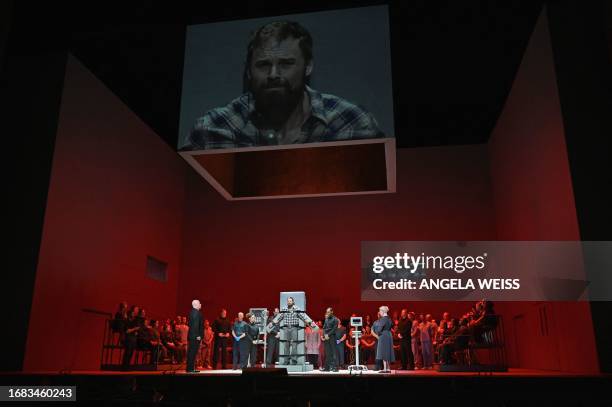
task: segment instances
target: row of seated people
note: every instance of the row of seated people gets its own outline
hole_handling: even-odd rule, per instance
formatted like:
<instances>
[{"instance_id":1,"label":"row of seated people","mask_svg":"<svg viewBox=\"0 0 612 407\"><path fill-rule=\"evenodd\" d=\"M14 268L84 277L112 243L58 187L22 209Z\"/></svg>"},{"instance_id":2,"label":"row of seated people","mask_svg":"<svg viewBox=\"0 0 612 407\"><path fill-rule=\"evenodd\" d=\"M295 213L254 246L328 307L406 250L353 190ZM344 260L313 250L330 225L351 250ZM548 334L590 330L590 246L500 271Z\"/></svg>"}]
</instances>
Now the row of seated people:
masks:
<instances>
[{"instance_id":1,"label":"row of seated people","mask_svg":"<svg viewBox=\"0 0 612 407\"><path fill-rule=\"evenodd\" d=\"M469 311L457 318L451 317L450 313L444 312L439 324L430 314L421 314L417 315L404 309L399 316L394 315L394 324L392 331L396 353L396 360L401 361L402 369L432 369L434 363L447 364L456 363L454 355L463 350L467 349L472 342L482 346L492 345L493 339L492 332L498 324L498 317L494 311L494 307L491 301L482 300L477 302Z\"/></svg>"},{"instance_id":2,"label":"row of seated people","mask_svg":"<svg viewBox=\"0 0 612 407\"><path fill-rule=\"evenodd\" d=\"M130 366L134 364L133 360L135 351L146 351L150 358L145 363L155 364L162 362L179 364L184 362L186 356L188 328L186 316L177 316L175 320L168 319L161 321L147 318L145 309L135 305L128 308L127 302L122 302L111 323L111 327L116 339L116 344L123 347L122 366L125 370L129 370Z\"/></svg>"}]
</instances>

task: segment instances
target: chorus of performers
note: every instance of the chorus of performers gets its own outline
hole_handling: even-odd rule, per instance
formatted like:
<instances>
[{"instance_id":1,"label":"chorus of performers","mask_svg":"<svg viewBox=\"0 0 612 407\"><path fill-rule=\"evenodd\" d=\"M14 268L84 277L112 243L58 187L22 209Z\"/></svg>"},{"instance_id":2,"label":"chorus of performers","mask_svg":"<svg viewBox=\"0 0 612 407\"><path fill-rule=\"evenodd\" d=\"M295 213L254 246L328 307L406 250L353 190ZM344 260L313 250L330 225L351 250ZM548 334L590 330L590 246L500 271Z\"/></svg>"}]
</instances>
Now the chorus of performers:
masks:
<instances>
[{"instance_id":1,"label":"chorus of performers","mask_svg":"<svg viewBox=\"0 0 612 407\"><path fill-rule=\"evenodd\" d=\"M264 365L272 366L279 361L280 327L271 323L279 308L272 309L267 322L270 327L266 336L267 348L265 361L262 345L257 345L263 331L256 326L254 315L240 311L231 318L226 309L221 309L214 319L203 318L200 302L194 299L189 316L180 315L173 318L149 318L143 306L121 303L110 325L123 348L122 365L125 370L130 370L134 364L133 355L136 350L149 351L150 357L158 363L164 364L186 365L187 372L193 372L199 369L239 369ZM364 315L359 342L360 362L382 373L398 370L432 369L435 364L455 364L454 356L456 352L467 348L471 342L487 342L498 321L492 301L480 300L459 317L444 311L438 320L428 313L415 313L406 308L391 310L385 305L379 306L375 318L368 314ZM356 313L346 316L336 315L332 307L327 307L318 320L315 316L312 324L306 324L305 331L306 360L321 371L337 371L355 363L355 341L349 321Z\"/></svg>"}]
</instances>

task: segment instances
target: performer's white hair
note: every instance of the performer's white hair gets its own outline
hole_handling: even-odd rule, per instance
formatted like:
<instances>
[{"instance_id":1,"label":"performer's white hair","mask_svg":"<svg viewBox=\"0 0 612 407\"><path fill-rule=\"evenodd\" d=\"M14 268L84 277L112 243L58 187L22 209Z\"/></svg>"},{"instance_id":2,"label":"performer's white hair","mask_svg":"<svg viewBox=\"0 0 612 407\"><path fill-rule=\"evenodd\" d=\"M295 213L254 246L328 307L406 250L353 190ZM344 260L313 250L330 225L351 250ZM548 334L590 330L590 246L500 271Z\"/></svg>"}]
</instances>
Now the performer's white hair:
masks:
<instances>
[{"instance_id":1,"label":"performer's white hair","mask_svg":"<svg viewBox=\"0 0 612 407\"><path fill-rule=\"evenodd\" d=\"M380 310L386 314L389 312L389 307L385 305L384 305L379 308L379 310Z\"/></svg>"}]
</instances>

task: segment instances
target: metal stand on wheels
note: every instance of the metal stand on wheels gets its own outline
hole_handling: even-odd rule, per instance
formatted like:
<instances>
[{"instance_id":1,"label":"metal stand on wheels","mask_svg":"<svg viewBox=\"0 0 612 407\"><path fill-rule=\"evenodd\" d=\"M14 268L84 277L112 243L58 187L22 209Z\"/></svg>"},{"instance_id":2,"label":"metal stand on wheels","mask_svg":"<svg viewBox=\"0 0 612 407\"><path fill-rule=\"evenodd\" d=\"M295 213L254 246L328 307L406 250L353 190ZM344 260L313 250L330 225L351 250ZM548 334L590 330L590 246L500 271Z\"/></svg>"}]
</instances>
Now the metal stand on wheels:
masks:
<instances>
[{"instance_id":1,"label":"metal stand on wheels","mask_svg":"<svg viewBox=\"0 0 612 407\"><path fill-rule=\"evenodd\" d=\"M349 374L362 374L363 372L368 370L367 366L360 364L359 351L359 344L362 333L360 329L362 325L362 317L351 317L350 324L352 326L355 328L352 333L352 335L355 341L355 364L348 366Z\"/></svg>"}]
</instances>

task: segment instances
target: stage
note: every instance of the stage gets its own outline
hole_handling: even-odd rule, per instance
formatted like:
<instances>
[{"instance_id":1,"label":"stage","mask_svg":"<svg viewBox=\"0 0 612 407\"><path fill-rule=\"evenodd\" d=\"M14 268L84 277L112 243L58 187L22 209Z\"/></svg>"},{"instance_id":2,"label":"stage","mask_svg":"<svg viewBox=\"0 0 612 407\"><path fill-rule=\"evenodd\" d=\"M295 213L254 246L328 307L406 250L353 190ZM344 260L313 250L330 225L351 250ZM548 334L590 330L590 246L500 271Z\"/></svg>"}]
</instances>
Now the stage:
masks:
<instances>
[{"instance_id":1,"label":"stage","mask_svg":"<svg viewBox=\"0 0 612 407\"><path fill-rule=\"evenodd\" d=\"M89 370L66 372L25 372L0 375L0 385L77 385L77 401L88 403L105 400L121 402L153 403L156 399L166 405L256 405L260 404L302 406L329 405L378 405L382 402L401 402L402 405L446 399L453 406L545 406L553 404L557 406L612 405L612 397L609 392L612 381L611 375L582 375L530 369L511 369L505 373L439 372L435 370L393 371L389 375L370 371L358 375L350 375L348 369L337 372L313 372L281 374L277 371L249 371L244 373L240 370L207 370L189 374L178 368L174 370L127 372Z\"/></svg>"},{"instance_id":2,"label":"stage","mask_svg":"<svg viewBox=\"0 0 612 407\"><path fill-rule=\"evenodd\" d=\"M512 368L505 372L440 372L435 369L428 370L424 369L416 370L393 370L387 374L380 373L374 370L351 374L347 368L338 372L322 372L316 369L308 372L288 372L286 376L293 377L353 377L362 375L376 377L401 377L405 378L416 377L472 377L476 376L503 377L602 377L583 374L574 374L552 371L533 369ZM165 376L214 377L230 377L243 376L243 371L239 369L231 369L201 370L197 373L186 373L184 366L174 367L169 367L155 371L116 371L94 370L82 370L55 372L36 372L20 373L25 376L34 375L66 375L89 376ZM273 374L265 369L255 368L246 372L255 376L259 372L263 375Z\"/></svg>"}]
</instances>

